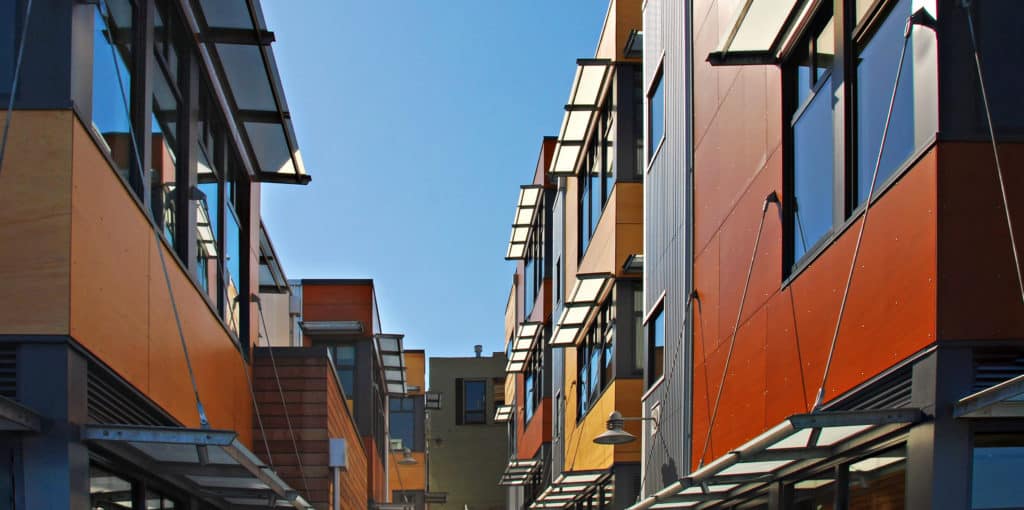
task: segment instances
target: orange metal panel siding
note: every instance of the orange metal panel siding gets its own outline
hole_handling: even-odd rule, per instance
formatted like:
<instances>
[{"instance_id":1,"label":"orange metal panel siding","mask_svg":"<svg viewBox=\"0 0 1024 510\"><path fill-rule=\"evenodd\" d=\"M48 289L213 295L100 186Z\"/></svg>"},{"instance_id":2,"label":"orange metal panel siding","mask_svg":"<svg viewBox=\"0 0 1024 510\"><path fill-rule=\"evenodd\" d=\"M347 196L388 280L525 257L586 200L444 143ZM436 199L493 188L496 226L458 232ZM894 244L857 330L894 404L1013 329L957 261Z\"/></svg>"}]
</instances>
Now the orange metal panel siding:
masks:
<instances>
[{"instance_id":1,"label":"orange metal panel siding","mask_svg":"<svg viewBox=\"0 0 1024 510\"><path fill-rule=\"evenodd\" d=\"M406 376L408 385L420 388L418 391L410 392L410 395L422 395L425 391L426 386L425 379L425 368L426 364L425 353L421 351L417 352L405 351Z\"/></svg>"},{"instance_id":2,"label":"orange metal panel siding","mask_svg":"<svg viewBox=\"0 0 1024 510\"><path fill-rule=\"evenodd\" d=\"M999 339L1018 339L1024 336L1024 305L1021 300L991 146L987 143L961 143L941 142L939 146L939 221L938 251L939 263L938 334L942 340ZM1024 249L1024 175L1020 170L1024 165L1024 144L1003 143L998 147L1019 249Z\"/></svg>"},{"instance_id":3,"label":"orange metal panel siding","mask_svg":"<svg viewBox=\"0 0 1024 510\"><path fill-rule=\"evenodd\" d=\"M541 401L530 420L525 426L522 433L517 440L517 457L521 459L527 459L534 458L543 444L551 442L551 430L552 419L551 406L552 398L544 398ZM530 404L524 402L523 406Z\"/></svg>"},{"instance_id":4,"label":"orange metal panel siding","mask_svg":"<svg viewBox=\"0 0 1024 510\"><path fill-rule=\"evenodd\" d=\"M72 214L71 222L70 331L72 337L170 414L188 426L198 426L198 417L183 353L152 230L143 211L104 159L83 127L75 121L73 130L74 144ZM171 252L161 243L200 394L212 427L238 431L242 441L250 445L252 413L241 356L221 322Z\"/></svg>"},{"instance_id":5,"label":"orange metal panel siding","mask_svg":"<svg viewBox=\"0 0 1024 510\"><path fill-rule=\"evenodd\" d=\"M365 333L369 335L373 328L373 283L357 284L315 284L303 283L303 321L357 320L361 322Z\"/></svg>"},{"instance_id":6,"label":"orange metal panel siding","mask_svg":"<svg viewBox=\"0 0 1024 510\"><path fill-rule=\"evenodd\" d=\"M4 289L0 296L0 332L7 334L65 334L69 333L70 239L73 139L72 135L73 115L70 111L14 111L12 116L6 155L0 173L0 278L4 283Z\"/></svg>"},{"instance_id":7,"label":"orange metal panel siding","mask_svg":"<svg viewBox=\"0 0 1024 510\"><path fill-rule=\"evenodd\" d=\"M364 436L363 439L364 448L367 453L368 466L367 473L368 477L367 492L367 497L376 502L385 502L391 500L386 493L385 459L381 458L377 450L376 444L372 436Z\"/></svg>"},{"instance_id":8,"label":"orange metal panel siding","mask_svg":"<svg viewBox=\"0 0 1024 510\"><path fill-rule=\"evenodd\" d=\"M400 452L392 452L389 456L389 487L392 492L397 491L406 491L425 490L426 486L426 457L425 452L412 452L411 455L416 460L415 464L402 465L397 463L397 458L401 458L404 454Z\"/></svg>"}]
</instances>

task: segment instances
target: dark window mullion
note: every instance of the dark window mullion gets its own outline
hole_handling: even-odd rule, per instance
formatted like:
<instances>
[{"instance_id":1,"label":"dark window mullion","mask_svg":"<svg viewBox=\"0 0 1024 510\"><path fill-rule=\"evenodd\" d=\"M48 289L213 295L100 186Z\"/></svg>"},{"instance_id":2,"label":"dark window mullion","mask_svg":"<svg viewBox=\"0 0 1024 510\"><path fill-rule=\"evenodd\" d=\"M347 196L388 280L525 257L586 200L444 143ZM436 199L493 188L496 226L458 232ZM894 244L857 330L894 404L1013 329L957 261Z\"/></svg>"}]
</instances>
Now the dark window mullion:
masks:
<instances>
[{"instance_id":1,"label":"dark window mullion","mask_svg":"<svg viewBox=\"0 0 1024 510\"><path fill-rule=\"evenodd\" d=\"M131 187L142 200L146 210L151 210L151 194L147 188L149 180L145 178L151 165L152 155L152 107L154 55L154 0L140 0L135 6L133 25L134 29L132 59L133 74L130 90L130 120L135 136L135 146L138 152L130 154L130 159L128 180Z\"/></svg>"},{"instance_id":2,"label":"dark window mullion","mask_svg":"<svg viewBox=\"0 0 1024 510\"><path fill-rule=\"evenodd\" d=\"M856 187L851 170L855 168L851 148L855 147L853 136L854 130L852 126L852 89L849 85L848 77L853 76L853 58L854 53L850 40L855 20L855 0L833 0L833 17L835 52L833 60L831 85L833 96L836 100L833 110L834 155L834 179L833 231L844 222L854 203L853 194Z\"/></svg>"}]
</instances>

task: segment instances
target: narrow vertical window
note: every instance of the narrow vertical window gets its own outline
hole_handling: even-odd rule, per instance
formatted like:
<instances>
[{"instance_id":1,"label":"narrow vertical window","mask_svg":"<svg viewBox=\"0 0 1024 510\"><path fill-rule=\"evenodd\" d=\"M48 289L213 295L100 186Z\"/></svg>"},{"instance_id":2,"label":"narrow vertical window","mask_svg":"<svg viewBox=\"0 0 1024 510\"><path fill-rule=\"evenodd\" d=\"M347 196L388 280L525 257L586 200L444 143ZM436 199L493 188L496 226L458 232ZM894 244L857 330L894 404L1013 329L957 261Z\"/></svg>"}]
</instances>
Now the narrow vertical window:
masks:
<instances>
[{"instance_id":1,"label":"narrow vertical window","mask_svg":"<svg viewBox=\"0 0 1024 510\"><path fill-rule=\"evenodd\" d=\"M663 375L664 367L664 348L665 344L663 308L659 308L649 319L647 324L648 340L648 386L652 385Z\"/></svg>"},{"instance_id":2,"label":"narrow vertical window","mask_svg":"<svg viewBox=\"0 0 1024 510\"><path fill-rule=\"evenodd\" d=\"M648 130L649 134L647 147L648 149L648 161L652 160L664 136L665 126L664 108L663 73L659 71L652 84L648 96Z\"/></svg>"},{"instance_id":3,"label":"narrow vertical window","mask_svg":"<svg viewBox=\"0 0 1024 510\"><path fill-rule=\"evenodd\" d=\"M463 383L463 424L485 424L487 407L486 396L486 381L480 380L465 380Z\"/></svg>"},{"instance_id":4,"label":"narrow vertical window","mask_svg":"<svg viewBox=\"0 0 1024 510\"><path fill-rule=\"evenodd\" d=\"M790 70L795 74L793 81L796 109L792 116L791 125L793 146L791 204L789 210L792 263L798 262L811 248L831 231L833 223L834 184L833 99L831 68L834 51L833 22L831 18L807 39L797 60Z\"/></svg>"},{"instance_id":5,"label":"narrow vertical window","mask_svg":"<svg viewBox=\"0 0 1024 510\"><path fill-rule=\"evenodd\" d=\"M133 49L131 45L133 30L134 6L126 0L104 0L97 3L94 10L91 124L122 178L128 181L135 152L131 138L130 107ZM15 26L12 15L11 26ZM142 189L135 189L137 195ZM4 80L5 87L9 80Z\"/></svg>"}]
</instances>

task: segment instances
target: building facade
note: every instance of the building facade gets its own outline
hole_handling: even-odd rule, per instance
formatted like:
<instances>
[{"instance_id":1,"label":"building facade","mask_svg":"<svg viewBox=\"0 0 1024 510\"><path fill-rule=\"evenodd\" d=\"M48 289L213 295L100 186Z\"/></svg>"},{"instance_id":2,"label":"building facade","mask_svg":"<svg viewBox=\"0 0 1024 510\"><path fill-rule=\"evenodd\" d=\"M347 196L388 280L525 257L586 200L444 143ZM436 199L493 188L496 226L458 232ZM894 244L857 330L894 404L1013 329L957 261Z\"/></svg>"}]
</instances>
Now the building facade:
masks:
<instances>
[{"instance_id":1,"label":"building facade","mask_svg":"<svg viewBox=\"0 0 1024 510\"><path fill-rule=\"evenodd\" d=\"M427 447L429 451L428 486L431 494L446 493L446 498L435 498L430 507L435 510L494 510L505 507L505 493L497 484L507 459L505 425L494 421L496 408L504 404L504 388L506 359L504 353L494 353L489 357L484 357L478 352L476 357L433 357L429 359L429 396L433 402L428 403Z\"/></svg>"},{"instance_id":2,"label":"building facade","mask_svg":"<svg viewBox=\"0 0 1024 510\"><path fill-rule=\"evenodd\" d=\"M644 400L645 417L661 416L644 424L645 482L637 508L1010 508L1022 505L1020 492L1005 474L1024 466L1024 426L1017 407L1024 389L1024 344L1019 318L1024 307L1014 244L1020 181L999 175L1020 159L1023 109L1009 87L1019 87L1024 77L995 54L1023 41L1007 21L1022 12L1017 2L967 3L948 1L851 1L762 3L725 0L681 2L650 0L644 6L644 80L646 124L645 329L655 349L664 345L664 358L649 358L648 372L665 374Z\"/></svg>"}]
</instances>

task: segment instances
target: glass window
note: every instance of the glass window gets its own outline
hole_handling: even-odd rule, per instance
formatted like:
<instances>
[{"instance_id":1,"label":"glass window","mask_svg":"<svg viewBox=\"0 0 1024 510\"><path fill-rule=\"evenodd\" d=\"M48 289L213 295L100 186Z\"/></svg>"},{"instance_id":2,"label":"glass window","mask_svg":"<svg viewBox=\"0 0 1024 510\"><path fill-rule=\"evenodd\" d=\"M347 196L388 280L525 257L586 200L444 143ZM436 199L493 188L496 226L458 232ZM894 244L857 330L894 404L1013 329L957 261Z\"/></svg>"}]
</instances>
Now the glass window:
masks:
<instances>
[{"instance_id":1,"label":"glass window","mask_svg":"<svg viewBox=\"0 0 1024 510\"><path fill-rule=\"evenodd\" d=\"M486 423L486 413L487 409L486 392L486 382L481 380L465 380L463 383L463 424L482 424Z\"/></svg>"},{"instance_id":2,"label":"glass window","mask_svg":"<svg viewBox=\"0 0 1024 510\"><path fill-rule=\"evenodd\" d=\"M197 155L197 187L202 196L196 201L196 238L197 242L196 265L196 280L214 303L219 303L220 251L219 241L221 232L220 223L220 206L223 177L220 156L223 150L218 136L221 124L215 115L212 99L208 94L203 94L199 103L199 124L197 128L199 139Z\"/></svg>"},{"instance_id":3,"label":"glass window","mask_svg":"<svg viewBox=\"0 0 1024 510\"><path fill-rule=\"evenodd\" d=\"M834 147L833 142L833 96L830 70L832 50L831 37L833 23L830 17L826 24L806 42L807 51L794 68L798 78L796 95L798 106L792 120L793 140L793 157L791 203L792 260L795 264L816 243L831 231L833 220Z\"/></svg>"},{"instance_id":4,"label":"glass window","mask_svg":"<svg viewBox=\"0 0 1024 510\"><path fill-rule=\"evenodd\" d=\"M146 510L173 510L180 507L177 507L174 501L159 493L151 490L146 490Z\"/></svg>"},{"instance_id":5,"label":"glass window","mask_svg":"<svg viewBox=\"0 0 1024 510\"><path fill-rule=\"evenodd\" d=\"M578 179L579 202L578 207L579 258L582 259L596 230L604 208L607 204L614 186L614 104L609 94L598 113L597 127L590 139L584 152L582 165Z\"/></svg>"},{"instance_id":6,"label":"glass window","mask_svg":"<svg viewBox=\"0 0 1024 510\"><path fill-rule=\"evenodd\" d=\"M632 316L633 326L633 366L634 372L640 373L643 369L644 351L643 333L644 329L643 320L643 292L642 288L636 288L633 292L633 312Z\"/></svg>"},{"instance_id":7,"label":"glass window","mask_svg":"<svg viewBox=\"0 0 1024 510\"><path fill-rule=\"evenodd\" d=\"M169 65L158 57L153 75L152 122L153 137L152 160L152 199L154 214L162 226L165 237L174 244L175 224L177 215L175 209L176 168L178 149L178 130L180 118L181 95L177 83L170 74Z\"/></svg>"},{"instance_id":8,"label":"glass window","mask_svg":"<svg viewBox=\"0 0 1024 510\"><path fill-rule=\"evenodd\" d=\"M130 122L130 103L132 80L131 64L134 6L126 0L103 0L96 4L94 11L92 89L92 127L98 134L122 178L129 180L134 153ZM12 31L11 51L15 48ZM9 80L4 80L5 87Z\"/></svg>"},{"instance_id":9,"label":"glass window","mask_svg":"<svg viewBox=\"0 0 1024 510\"><path fill-rule=\"evenodd\" d=\"M856 205L863 203L867 198L877 158L903 43L905 24L912 8L910 0L900 0L857 55L855 92L856 108ZM914 150L914 137L913 56L912 49L908 49L909 56L904 61L886 141L879 168L876 186L884 182L910 157Z\"/></svg>"},{"instance_id":10,"label":"glass window","mask_svg":"<svg viewBox=\"0 0 1024 510\"><path fill-rule=\"evenodd\" d=\"M905 508L906 476L906 450L905 446L879 453L849 464L848 510L900 510Z\"/></svg>"},{"instance_id":11,"label":"glass window","mask_svg":"<svg viewBox=\"0 0 1024 510\"><path fill-rule=\"evenodd\" d=\"M648 322L648 385L652 385L662 376L664 368L664 344L665 346L663 308L659 308L651 317Z\"/></svg>"},{"instance_id":12,"label":"glass window","mask_svg":"<svg viewBox=\"0 0 1024 510\"><path fill-rule=\"evenodd\" d=\"M603 304L585 334L581 343L577 348L577 418L581 419L597 401L603 390L609 386L615 375L614 368L614 313L615 303L613 290L612 297Z\"/></svg>"},{"instance_id":13,"label":"glass window","mask_svg":"<svg viewBox=\"0 0 1024 510\"><path fill-rule=\"evenodd\" d=\"M972 509L1015 509L1024 508L1024 492L1020 488L1021 473L1024 469L1024 435L1019 434L979 434L974 437L972 480Z\"/></svg>"},{"instance_id":14,"label":"glass window","mask_svg":"<svg viewBox=\"0 0 1024 510\"><path fill-rule=\"evenodd\" d=\"M415 434L415 401L413 397L406 397L404 398L391 398L389 402L389 422L390 438L393 440L400 440L403 448L416 449Z\"/></svg>"},{"instance_id":15,"label":"glass window","mask_svg":"<svg viewBox=\"0 0 1024 510\"><path fill-rule=\"evenodd\" d=\"M648 152L648 157L653 158L655 152L658 148L664 136L665 126L665 119L664 114L665 110L662 77L660 70L659 73L655 78L650 90L648 98L649 137Z\"/></svg>"},{"instance_id":16,"label":"glass window","mask_svg":"<svg viewBox=\"0 0 1024 510\"><path fill-rule=\"evenodd\" d=\"M790 507L794 510L831 510L835 508L835 480L832 472L823 472L794 483L792 487L792 503Z\"/></svg>"},{"instance_id":17,"label":"glass window","mask_svg":"<svg viewBox=\"0 0 1024 510\"><path fill-rule=\"evenodd\" d=\"M538 203L533 225L531 226L526 248L526 257L524 263L524 279L525 301L524 305L525 315L529 316L543 287L543 281L546 276L545 271L545 250L546 234L545 201L542 193Z\"/></svg>"},{"instance_id":18,"label":"glass window","mask_svg":"<svg viewBox=\"0 0 1024 510\"><path fill-rule=\"evenodd\" d=\"M131 482L94 465L89 468L90 510L123 510L132 508L132 486Z\"/></svg>"}]
</instances>

